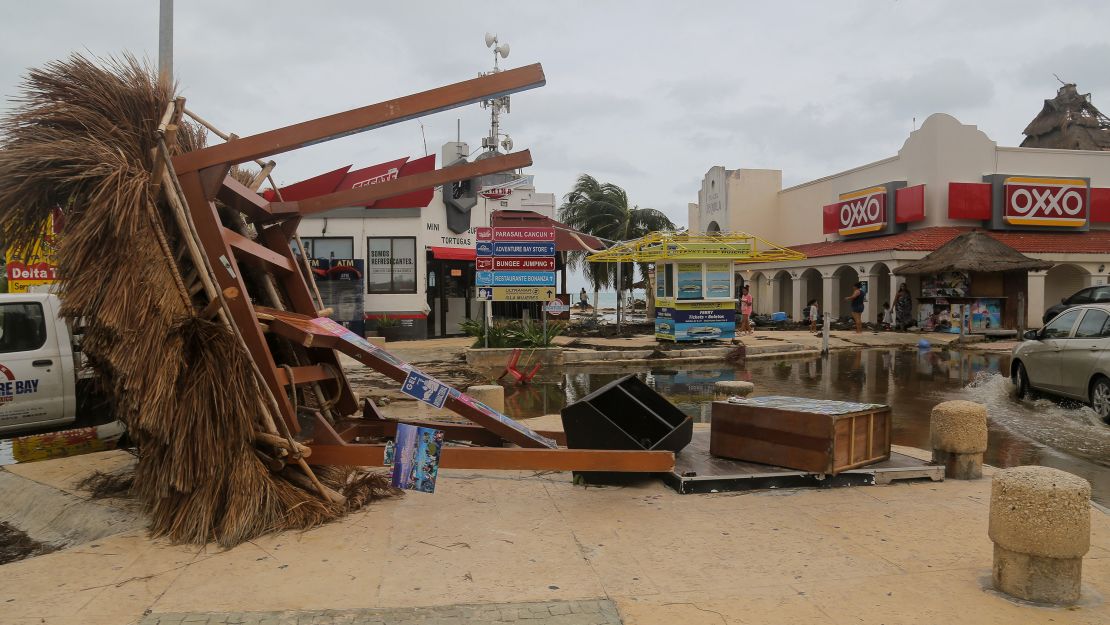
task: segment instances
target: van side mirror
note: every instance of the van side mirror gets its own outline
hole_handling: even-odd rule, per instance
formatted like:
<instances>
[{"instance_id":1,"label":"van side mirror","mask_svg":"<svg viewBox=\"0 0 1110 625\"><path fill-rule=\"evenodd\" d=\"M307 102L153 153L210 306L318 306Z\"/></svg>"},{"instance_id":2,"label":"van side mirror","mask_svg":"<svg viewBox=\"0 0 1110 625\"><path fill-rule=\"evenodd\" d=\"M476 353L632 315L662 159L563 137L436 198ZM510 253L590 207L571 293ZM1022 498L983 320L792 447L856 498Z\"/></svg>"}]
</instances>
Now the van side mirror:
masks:
<instances>
[{"instance_id":1,"label":"van side mirror","mask_svg":"<svg viewBox=\"0 0 1110 625\"><path fill-rule=\"evenodd\" d=\"M1039 340L1039 330L1027 330L1023 335L1023 340L1029 340L1034 341Z\"/></svg>"}]
</instances>

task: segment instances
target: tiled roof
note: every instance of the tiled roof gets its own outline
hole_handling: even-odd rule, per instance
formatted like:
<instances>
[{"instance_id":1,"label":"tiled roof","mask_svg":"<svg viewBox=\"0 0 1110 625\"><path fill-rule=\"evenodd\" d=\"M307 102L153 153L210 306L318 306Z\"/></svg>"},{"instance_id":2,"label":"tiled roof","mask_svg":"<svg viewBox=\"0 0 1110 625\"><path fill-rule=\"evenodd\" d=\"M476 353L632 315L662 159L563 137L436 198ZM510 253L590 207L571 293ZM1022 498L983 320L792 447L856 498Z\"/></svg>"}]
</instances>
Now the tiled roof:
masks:
<instances>
[{"instance_id":1,"label":"tiled roof","mask_svg":"<svg viewBox=\"0 0 1110 625\"><path fill-rule=\"evenodd\" d=\"M941 226L912 230L893 235L850 240L812 243L788 247L812 258L884 251L934 251L962 233L976 228ZM1025 232L983 231L988 235L1021 253L1101 253L1110 254L1110 230L1091 230L1087 232Z\"/></svg>"}]
</instances>

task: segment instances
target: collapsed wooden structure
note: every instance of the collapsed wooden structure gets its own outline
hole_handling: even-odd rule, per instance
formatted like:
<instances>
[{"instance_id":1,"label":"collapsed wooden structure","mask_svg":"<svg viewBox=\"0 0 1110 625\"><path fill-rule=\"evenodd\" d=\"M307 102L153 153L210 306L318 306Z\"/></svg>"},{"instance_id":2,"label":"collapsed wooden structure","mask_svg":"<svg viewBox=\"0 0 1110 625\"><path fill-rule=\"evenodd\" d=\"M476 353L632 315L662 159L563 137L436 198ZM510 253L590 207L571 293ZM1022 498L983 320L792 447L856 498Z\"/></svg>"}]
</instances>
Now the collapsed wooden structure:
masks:
<instances>
[{"instance_id":1,"label":"collapsed wooden structure","mask_svg":"<svg viewBox=\"0 0 1110 625\"><path fill-rule=\"evenodd\" d=\"M382 466L385 442L361 442L392 437L399 421L383 420L369 401L363 404L361 418L346 419L361 408L345 377L336 352L341 352L401 383L415 369L327 318L303 258L292 251L300 218L337 207L359 205L425 188L531 165L531 154L526 150L294 202L267 201L256 191L275 165L261 160L289 151L463 105L544 85L543 69L537 64L492 74L408 96L241 138L216 132L227 140L223 143L174 155L171 145L183 114L216 129L185 109L183 98L171 102L159 126L156 176L177 211L179 231L192 235L189 250L195 267L203 267L203 289L193 294L195 306L208 318L221 318L232 330L249 357L266 402L262 439L272 444L273 455L265 459L274 466L295 462L325 500L337 496L316 479L309 465ZM533 430L449 387L445 405L474 424L433 424L444 431L448 440L466 443L443 448L441 466L445 468L651 472L670 471L674 465L673 452L566 449L560 434ZM240 164L256 162L264 169L245 183L233 175Z\"/></svg>"}]
</instances>

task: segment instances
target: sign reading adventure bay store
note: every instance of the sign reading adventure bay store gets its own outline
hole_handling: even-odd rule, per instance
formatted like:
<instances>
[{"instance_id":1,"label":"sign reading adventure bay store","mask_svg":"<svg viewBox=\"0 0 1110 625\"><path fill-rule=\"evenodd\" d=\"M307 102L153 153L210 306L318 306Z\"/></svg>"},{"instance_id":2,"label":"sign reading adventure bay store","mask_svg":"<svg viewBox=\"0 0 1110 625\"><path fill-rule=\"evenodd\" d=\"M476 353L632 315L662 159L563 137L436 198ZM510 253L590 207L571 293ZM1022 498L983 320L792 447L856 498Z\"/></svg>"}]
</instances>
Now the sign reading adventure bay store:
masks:
<instances>
[{"instance_id":1,"label":"sign reading adventure bay store","mask_svg":"<svg viewBox=\"0 0 1110 625\"><path fill-rule=\"evenodd\" d=\"M479 299L498 301L546 301L552 299L555 289L555 228L545 227L493 227L476 229L476 282L478 289Z\"/></svg>"},{"instance_id":2,"label":"sign reading adventure bay store","mask_svg":"<svg viewBox=\"0 0 1110 625\"><path fill-rule=\"evenodd\" d=\"M1001 174L984 175L984 181L992 185L992 200L990 228L1002 230L1039 230L1084 231L1089 229L1090 218L1090 183L1088 178L1076 177L1047 177Z\"/></svg>"}]
</instances>

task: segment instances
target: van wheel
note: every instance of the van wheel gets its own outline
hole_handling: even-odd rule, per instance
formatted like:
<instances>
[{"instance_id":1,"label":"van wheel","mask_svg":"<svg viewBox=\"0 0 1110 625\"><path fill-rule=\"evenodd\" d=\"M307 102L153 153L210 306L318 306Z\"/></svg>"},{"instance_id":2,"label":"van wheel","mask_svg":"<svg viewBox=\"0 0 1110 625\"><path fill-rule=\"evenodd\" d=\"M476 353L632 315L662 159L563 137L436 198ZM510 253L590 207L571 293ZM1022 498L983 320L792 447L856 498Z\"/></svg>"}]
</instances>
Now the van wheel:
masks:
<instances>
[{"instance_id":1,"label":"van wheel","mask_svg":"<svg viewBox=\"0 0 1110 625\"><path fill-rule=\"evenodd\" d=\"M1091 386L1090 393L1090 403L1095 412L1105 421L1110 421L1110 380L1104 377L1098 377Z\"/></svg>"},{"instance_id":2,"label":"van wheel","mask_svg":"<svg viewBox=\"0 0 1110 625\"><path fill-rule=\"evenodd\" d=\"M1023 363L1018 362L1015 378L1015 383L1017 387L1016 391L1016 395L1019 400L1027 398L1031 395L1031 389L1027 373Z\"/></svg>"}]
</instances>

